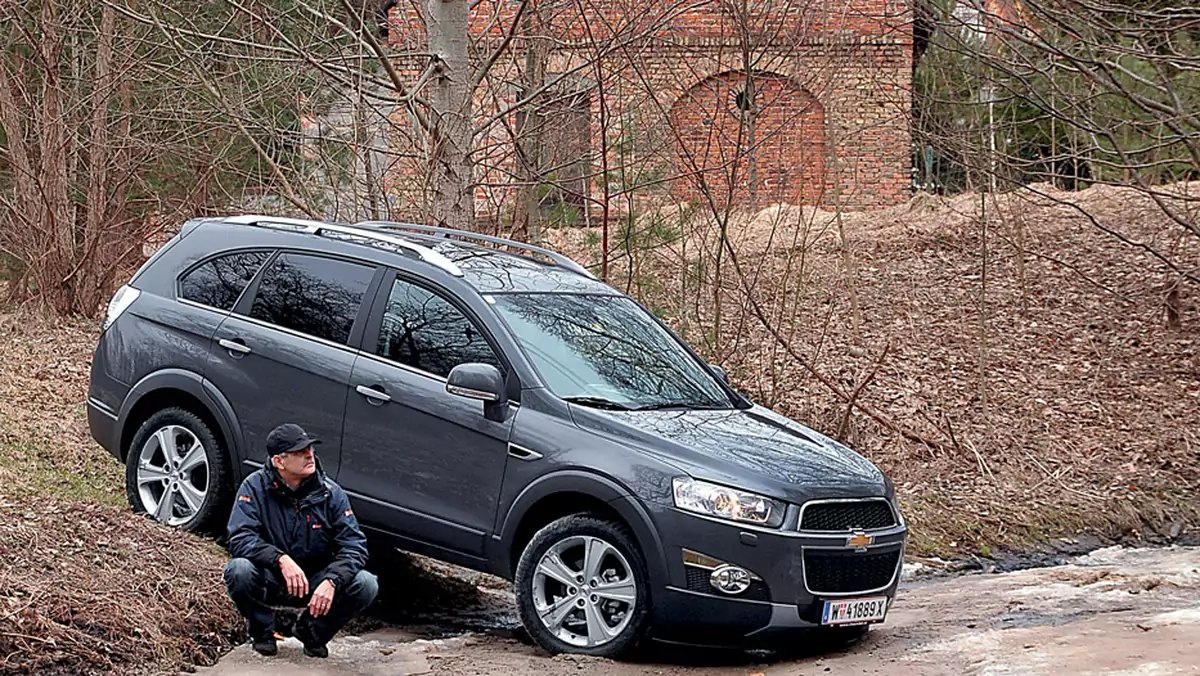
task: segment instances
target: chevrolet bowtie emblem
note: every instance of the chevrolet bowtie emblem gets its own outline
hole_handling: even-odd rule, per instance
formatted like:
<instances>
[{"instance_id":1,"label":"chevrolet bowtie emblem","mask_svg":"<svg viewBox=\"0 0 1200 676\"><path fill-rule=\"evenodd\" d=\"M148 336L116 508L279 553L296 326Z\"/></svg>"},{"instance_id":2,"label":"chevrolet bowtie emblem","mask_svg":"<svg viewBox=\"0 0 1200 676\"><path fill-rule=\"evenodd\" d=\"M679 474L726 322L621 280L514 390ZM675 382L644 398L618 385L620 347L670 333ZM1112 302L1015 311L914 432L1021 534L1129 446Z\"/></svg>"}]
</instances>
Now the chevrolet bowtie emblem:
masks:
<instances>
[{"instance_id":1,"label":"chevrolet bowtie emblem","mask_svg":"<svg viewBox=\"0 0 1200 676\"><path fill-rule=\"evenodd\" d=\"M855 533L846 540L846 547L858 550L865 550L867 546L873 543L874 537L866 534L860 531Z\"/></svg>"}]
</instances>

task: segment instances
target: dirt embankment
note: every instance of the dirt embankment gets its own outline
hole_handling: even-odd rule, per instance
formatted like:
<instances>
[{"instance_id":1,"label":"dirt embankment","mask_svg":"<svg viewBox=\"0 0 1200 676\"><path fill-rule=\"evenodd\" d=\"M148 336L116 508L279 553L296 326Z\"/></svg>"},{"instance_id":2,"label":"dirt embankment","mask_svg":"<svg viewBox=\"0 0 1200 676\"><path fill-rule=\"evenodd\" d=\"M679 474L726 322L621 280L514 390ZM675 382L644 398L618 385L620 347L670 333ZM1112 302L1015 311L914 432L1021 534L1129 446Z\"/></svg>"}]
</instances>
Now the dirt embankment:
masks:
<instances>
[{"instance_id":1,"label":"dirt embankment","mask_svg":"<svg viewBox=\"0 0 1200 676\"><path fill-rule=\"evenodd\" d=\"M122 467L94 443L87 431L84 413L88 367L96 332L94 322L46 321L22 314L0 314L0 508L0 673L72 674L107 673L165 673L185 664L211 664L240 638L240 626L225 596L220 576L226 557L214 543L165 528L131 513L125 501Z\"/></svg>"}]
</instances>

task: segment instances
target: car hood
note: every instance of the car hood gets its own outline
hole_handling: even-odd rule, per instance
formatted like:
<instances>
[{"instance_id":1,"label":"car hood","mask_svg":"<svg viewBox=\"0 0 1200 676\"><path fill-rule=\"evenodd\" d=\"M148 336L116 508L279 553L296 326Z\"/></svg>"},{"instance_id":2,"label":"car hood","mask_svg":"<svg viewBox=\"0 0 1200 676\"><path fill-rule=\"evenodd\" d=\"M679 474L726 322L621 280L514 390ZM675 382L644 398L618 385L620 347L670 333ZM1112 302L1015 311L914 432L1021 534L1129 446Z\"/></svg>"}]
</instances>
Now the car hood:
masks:
<instances>
[{"instance_id":1,"label":"car hood","mask_svg":"<svg viewBox=\"0 0 1200 676\"><path fill-rule=\"evenodd\" d=\"M761 406L740 410L607 411L572 405L577 424L621 439L657 456L696 477L765 492L776 497L799 502L820 497L864 497L885 495L884 476L871 462L846 446Z\"/></svg>"}]
</instances>

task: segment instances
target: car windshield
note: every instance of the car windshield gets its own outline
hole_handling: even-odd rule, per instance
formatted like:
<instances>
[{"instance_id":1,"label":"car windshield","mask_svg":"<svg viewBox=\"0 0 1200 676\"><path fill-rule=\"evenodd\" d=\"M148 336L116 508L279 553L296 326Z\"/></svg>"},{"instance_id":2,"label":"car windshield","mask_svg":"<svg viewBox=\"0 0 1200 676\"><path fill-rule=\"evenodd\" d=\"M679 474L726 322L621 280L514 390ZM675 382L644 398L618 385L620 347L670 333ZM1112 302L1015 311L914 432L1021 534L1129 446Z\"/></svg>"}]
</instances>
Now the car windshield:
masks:
<instances>
[{"instance_id":1,"label":"car windshield","mask_svg":"<svg viewBox=\"0 0 1200 676\"><path fill-rule=\"evenodd\" d=\"M628 297L595 295L506 293L489 298L511 329L553 393L562 398L582 405L619 410L665 408L732 408L731 398L711 374L665 329Z\"/></svg>"}]
</instances>

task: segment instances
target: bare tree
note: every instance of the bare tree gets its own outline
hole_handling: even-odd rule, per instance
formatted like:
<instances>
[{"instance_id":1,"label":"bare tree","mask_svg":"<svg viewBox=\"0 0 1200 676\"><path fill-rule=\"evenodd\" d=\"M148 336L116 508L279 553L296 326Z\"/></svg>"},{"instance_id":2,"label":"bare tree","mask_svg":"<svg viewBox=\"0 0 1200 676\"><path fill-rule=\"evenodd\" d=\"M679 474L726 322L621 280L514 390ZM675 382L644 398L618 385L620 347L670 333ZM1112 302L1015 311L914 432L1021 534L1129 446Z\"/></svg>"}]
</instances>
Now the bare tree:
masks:
<instances>
[{"instance_id":1,"label":"bare tree","mask_svg":"<svg viewBox=\"0 0 1200 676\"><path fill-rule=\"evenodd\" d=\"M932 190L947 191L985 187L1009 190L1020 187L1040 198L1054 198L1036 185L1043 181L1068 190L1095 184L1130 187L1148 198L1189 237L1200 237L1198 197L1183 184L1200 176L1200 119L1194 113L1200 103L1200 43L1193 27L1200 16L1196 9L1159 2L1096 2L1075 0L971 1L936 3L936 30L918 72L917 136L922 182ZM1170 266L1182 278L1200 283L1200 262L1178 258L1168 248L1140 242L1137 236L1080 212L1097 227L1129 245L1140 248Z\"/></svg>"},{"instance_id":2,"label":"bare tree","mask_svg":"<svg viewBox=\"0 0 1200 676\"><path fill-rule=\"evenodd\" d=\"M469 56L469 16L471 4L468 0L427 0L425 7L430 63L429 95L434 124L430 130L432 146L433 219L435 224L460 229L471 229L474 217L473 182L471 163L472 138L473 88L478 75L471 70Z\"/></svg>"},{"instance_id":3,"label":"bare tree","mask_svg":"<svg viewBox=\"0 0 1200 676\"><path fill-rule=\"evenodd\" d=\"M167 194L147 191L147 181L170 182L176 172L165 169L180 139L146 133L169 130L181 136L188 134L186 122L176 124L175 112L158 108L166 93L146 82L151 70L138 34L128 34L129 24L109 6L81 7L62 0L47 0L35 3L7 4L0 11L0 172L0 249L17 263L7 290L10 303L32 299L55 312L92 314L107 295L115 277L140 258L144 233L154 228L155 219L196 204L195 186L181 186ZM139 123L137 107L165 113L153 123ZM204 160L206 148L200 142L188 161Z\"/></svg>"}]
</instances>

